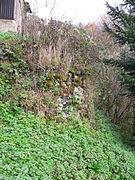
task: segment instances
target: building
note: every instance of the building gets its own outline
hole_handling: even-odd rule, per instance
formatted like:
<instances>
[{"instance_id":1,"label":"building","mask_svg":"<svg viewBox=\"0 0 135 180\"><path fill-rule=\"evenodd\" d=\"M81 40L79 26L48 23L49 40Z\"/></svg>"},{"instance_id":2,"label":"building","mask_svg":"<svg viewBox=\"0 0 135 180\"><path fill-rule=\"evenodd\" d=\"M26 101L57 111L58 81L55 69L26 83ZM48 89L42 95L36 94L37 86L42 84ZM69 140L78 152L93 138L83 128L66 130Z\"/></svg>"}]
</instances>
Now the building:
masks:
<instances>
[{"instance_id":1,"label":"building","mask_svg":"<svg viewBox=\"0 0 135 180\"><path fill-rule=\"evenodd\" d=\"M22 24L24 9L24 0L0 0L0 31L8 32L6 31L21 32L22 30Z\"/></svg>"}]
</instances>

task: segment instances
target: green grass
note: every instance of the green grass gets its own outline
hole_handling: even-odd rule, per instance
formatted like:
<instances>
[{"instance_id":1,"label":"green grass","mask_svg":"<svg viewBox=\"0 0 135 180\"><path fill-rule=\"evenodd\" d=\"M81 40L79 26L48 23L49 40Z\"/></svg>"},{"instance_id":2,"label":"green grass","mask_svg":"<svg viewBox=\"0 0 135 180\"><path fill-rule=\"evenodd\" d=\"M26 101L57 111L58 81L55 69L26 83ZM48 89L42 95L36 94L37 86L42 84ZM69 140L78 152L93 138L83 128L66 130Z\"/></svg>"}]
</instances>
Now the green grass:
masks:
<instances>
[{"instance_id":1,"label":"green grass","mask_svg":"<svg viewBox=\"0 0 135 180\"><path fill-rule=\"evenodd\" d=\"M8 103L4 104L0 101L0 179L8 180L23 179L34 179L32 180L41 179L51 180L56 179L74 179L78 180L93 179L113 179L115 180L120 179L135 180L135 153L123 145L120 139L117 138L111 131L108 125L104 122L105 118L99 113L96 114L98 125L97 130L91 129L79 119L73 117L70 120L62 119L62 123L57 124L54 120L49 123L46 119L35 118L30 112L27 116L22 109Z\"/></svg>"}]
</instances>

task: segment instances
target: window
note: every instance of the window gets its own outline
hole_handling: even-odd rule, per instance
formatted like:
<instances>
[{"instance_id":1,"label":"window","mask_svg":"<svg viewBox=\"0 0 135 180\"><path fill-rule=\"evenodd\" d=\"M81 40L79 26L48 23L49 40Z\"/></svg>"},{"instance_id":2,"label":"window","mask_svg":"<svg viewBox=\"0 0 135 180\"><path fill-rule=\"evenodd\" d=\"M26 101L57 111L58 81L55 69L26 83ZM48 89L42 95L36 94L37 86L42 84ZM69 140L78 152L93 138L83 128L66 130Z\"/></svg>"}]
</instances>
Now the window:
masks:
<instances>
[{"instance_id":1,"label":"window","mask_svg":"<svg viewBox=\"0 0 135 180\"><path fill-rule=\"evenodd\" d=\"M0 19L2 19L13 20L14 18L14 0L0 0Z\"/></svg>"}]
</instances>

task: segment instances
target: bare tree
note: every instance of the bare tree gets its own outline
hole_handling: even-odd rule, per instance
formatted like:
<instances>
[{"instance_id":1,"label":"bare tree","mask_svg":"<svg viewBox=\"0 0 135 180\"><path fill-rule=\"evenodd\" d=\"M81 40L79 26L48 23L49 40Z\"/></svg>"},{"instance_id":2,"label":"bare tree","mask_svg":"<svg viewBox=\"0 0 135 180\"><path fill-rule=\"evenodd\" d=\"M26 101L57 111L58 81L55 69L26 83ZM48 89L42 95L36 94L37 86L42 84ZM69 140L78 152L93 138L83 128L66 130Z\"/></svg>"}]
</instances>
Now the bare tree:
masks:
<instances>
[{"instance_id":1,"label":"bare tree","mask_svg":"<svg viewBox=\"0 0 135 180\"><path fill-rule=\"evenodd\" d=\"M40 0L36 1L38 0L33 0L34 7L36 11L37 14L38 12L38 8L39 4L41 4L45 5L45 8L50 8L50 15L52 18L52 14L54 9L56 5L56 0L44 0L46 1L42 0Z\"/></svg>"}]
</instances>

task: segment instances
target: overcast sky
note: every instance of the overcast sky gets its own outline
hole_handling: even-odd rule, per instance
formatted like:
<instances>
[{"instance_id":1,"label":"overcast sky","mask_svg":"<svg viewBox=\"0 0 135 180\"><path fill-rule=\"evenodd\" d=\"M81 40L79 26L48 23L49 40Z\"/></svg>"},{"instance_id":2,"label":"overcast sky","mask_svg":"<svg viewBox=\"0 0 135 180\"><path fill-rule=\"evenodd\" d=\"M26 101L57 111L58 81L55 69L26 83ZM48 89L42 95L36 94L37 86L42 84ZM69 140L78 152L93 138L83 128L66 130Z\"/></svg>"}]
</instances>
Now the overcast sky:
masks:
<instances>
[{"instance_id":1,"label":"overcast sky","mask_svg":"<svg viewBox=\"0 0 135 180\"><path fill-rule=\"evenodd\" d=\"M106 1L104 0L56 0L55 6L54 4L55 0L47 0L47 4L46 5L46 0L25 0L28 1L30 3L32 10L33 10L38 13L38 16L45 19L46 18L47 19L51 17L55 18L53 19L58 19L64 21L72 21L73 23L77 23L81 22L84 24L95 21L105 14L107 10L105 4ZM109 4L114 5L116 5L122 2L122 0L108 0ZM53 11L51 11L53 7L54 5L54 7Z\"/></svg>"}]
</instances>

